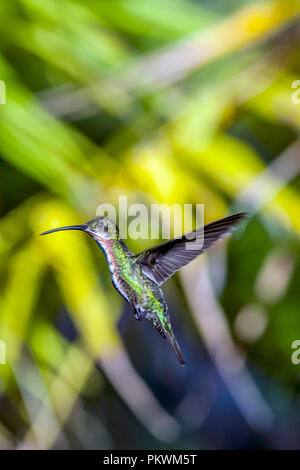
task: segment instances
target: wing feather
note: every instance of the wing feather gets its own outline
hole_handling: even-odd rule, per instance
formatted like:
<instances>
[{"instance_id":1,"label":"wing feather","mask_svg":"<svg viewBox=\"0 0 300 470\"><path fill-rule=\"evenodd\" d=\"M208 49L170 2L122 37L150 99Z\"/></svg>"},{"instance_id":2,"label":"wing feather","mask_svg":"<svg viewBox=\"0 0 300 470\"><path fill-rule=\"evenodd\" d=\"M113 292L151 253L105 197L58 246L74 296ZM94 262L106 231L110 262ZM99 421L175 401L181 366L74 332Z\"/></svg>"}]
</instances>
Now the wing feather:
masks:
<instances>
[{"instance_id":1,"label":"wing feather","mask_svg":"<svg viewBox=\"0 0 300 470\"><path fill-rule=\"evenodd\" d=\"M134 261L140 264L145 275L151 279L159 285L163 283L177 271L190 262L223 237L230 235L231 231L238 222L246 216L246 213L239 213L216 221L204 226L194 231L184 235L180 238L173 239L142 252L136 256ZM194 249L187 249L188 246Z\"/></svg>"}]
</instances>

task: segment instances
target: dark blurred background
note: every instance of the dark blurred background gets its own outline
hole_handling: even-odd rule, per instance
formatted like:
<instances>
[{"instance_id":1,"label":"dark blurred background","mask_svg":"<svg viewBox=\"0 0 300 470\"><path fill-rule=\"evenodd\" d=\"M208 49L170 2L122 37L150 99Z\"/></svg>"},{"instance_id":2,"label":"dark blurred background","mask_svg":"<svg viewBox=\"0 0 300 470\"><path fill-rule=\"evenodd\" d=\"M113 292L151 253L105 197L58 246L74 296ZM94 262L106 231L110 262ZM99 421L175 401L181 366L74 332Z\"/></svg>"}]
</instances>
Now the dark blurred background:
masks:
<instances>
[{"instance_id":1,"label":"dark blurred background","mask_svg":"<svg viewBox=\"0 0 300 470\"><path fill-rule=\"evenodd\" d=\"M6 364L0 364L0 448L5 449L189 449L300 448L300 365L292 363L293 342L300 339L299 291L300 179L300 97L297 92L300 75L300 1L194 0L12 0L0 2L0 75L1 85L0 131L0 340L6 347ZM168 281L164 288L176 334L188 366L181 368L166 342L145 322L135 322L132 312L111 285L106 261L94 242L80 233L70 232L39 238L39 233L50 228L86 222L95 216L98 204L109 203L118 207L118 197L126 195L130 203L205 204L205 222L245 209L251 214L230 239L219 244ZM135 253L155 244L153 240L128 240L128 245Z\"/></svg>"}]
</instances>

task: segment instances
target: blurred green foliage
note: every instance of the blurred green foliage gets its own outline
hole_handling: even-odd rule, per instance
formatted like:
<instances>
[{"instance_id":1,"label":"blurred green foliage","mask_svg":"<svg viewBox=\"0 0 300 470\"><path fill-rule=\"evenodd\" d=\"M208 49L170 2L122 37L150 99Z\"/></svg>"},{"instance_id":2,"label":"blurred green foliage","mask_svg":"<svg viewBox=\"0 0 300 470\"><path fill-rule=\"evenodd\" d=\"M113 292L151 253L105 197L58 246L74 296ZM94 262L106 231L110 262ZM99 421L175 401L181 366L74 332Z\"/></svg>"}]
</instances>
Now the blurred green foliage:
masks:
<instances>
[{"instance_id":1,"label":"blurred green foliage","mask_svg":"<svg viewBox=\"0 0 300 470\"><path fill-rule=\"evenodd\" d=\"M300 106L292 103L292 83L299 78L299 0L236 0L229 2L190 0L12 0L0 2L0 79L6 83L6 104L0 104L0 340L6 343L6 364L0 365L0 448L187 448L300 447L299 367L291 362L292 342L300 337L299 301L300 171ZM97 247L82 234L66 233L53 237L38 238L41 232L52 227L82 223L94 217L99 203L117 204L119 196L127 195L129 203L204 203L206 222L222 217L227 211L249 210L250 218L228 243L220 245L166 284L165 290L176 331L189 365L181 370L164 343L147 325L135 323L131 312L111 286L105 261ZM128 240L129 247L136 252L150 245L147 240Z\"/></svg>"}]
</instances>

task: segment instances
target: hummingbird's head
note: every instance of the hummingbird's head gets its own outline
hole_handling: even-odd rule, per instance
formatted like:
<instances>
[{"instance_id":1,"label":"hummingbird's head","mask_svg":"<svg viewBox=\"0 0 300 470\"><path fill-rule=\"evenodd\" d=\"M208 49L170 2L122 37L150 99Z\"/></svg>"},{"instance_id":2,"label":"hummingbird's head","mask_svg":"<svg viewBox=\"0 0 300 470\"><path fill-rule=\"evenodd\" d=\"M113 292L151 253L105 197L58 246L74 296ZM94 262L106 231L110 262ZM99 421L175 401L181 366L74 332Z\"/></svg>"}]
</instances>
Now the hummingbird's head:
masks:
<instances>
[{"instance_id":1,"label":"hummingbird's head","mask_svg":"<svg viewBox=\"0 0 300 470\"><path fill-rule=\"evenodd\" d=\"M105 216L93 219L85 224L81 225L77 225L62 227L50 230L42 233L41 235L43 235L59 231L70 230L78 230L86 232L90 235L95 239L99 241L112 240L119 240L119 230L116 224L112 220Z\"/></svg>"},{"instance_id":2,"label":"hummingbird's head","mask_svg":"<svg viewBox=\"0 0 300 470\"><path fill-rule=\"evenodd\" d=\"M107 217L103 216L92 220L87 223L85 231L95 238L98 238L108 240L115 240L119 239L119 230L116 224L112 220Z\"/></svg>"}]
</instances>

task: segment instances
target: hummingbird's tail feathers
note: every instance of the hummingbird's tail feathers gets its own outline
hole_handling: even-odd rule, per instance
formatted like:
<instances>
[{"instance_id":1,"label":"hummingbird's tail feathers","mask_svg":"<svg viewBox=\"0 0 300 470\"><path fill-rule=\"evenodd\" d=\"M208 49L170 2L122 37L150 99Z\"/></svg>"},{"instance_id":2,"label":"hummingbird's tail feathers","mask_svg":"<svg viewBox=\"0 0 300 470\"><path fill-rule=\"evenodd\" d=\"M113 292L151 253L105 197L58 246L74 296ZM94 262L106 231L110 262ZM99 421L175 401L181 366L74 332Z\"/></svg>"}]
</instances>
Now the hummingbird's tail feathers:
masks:
<instances>
[{"instance_id":1,"label":"hummingbird's tail feathers","mask_svg":"<svg viewBox=\"0 0 300 470\"><path fill-rule=\"evenodd\" d=\"M181 352L180 348L174 335L167 332L165 332L165 336L169 343L176 355L181 365L185 365L186 364Z\"/></svg>"},{"instance_id":2,"label":"hummingbird's tail feathers","mask_svg":"<svg viewBox=\"0 0 300 470\"><path fill-rule=\"evenodd\" d=\"M179 361L182 365L186 364L184 360L179 346L173 332L170 321L169 322L169 317L167 317L167 322L164 327L161 321L156 314L150 313L149 313L144 316L161 335L163 338L167 339L169 343L176 355Z\"/></svg>"}]
</instances>

